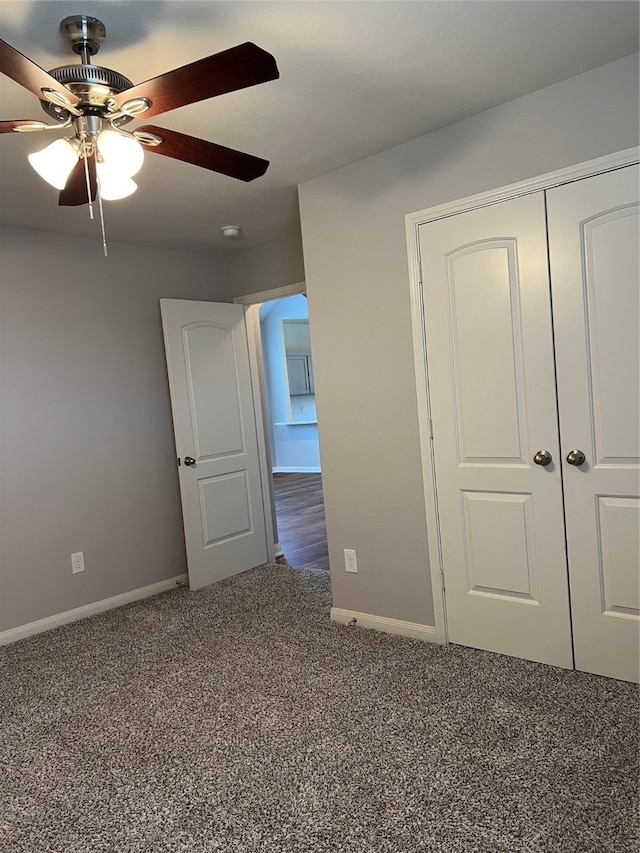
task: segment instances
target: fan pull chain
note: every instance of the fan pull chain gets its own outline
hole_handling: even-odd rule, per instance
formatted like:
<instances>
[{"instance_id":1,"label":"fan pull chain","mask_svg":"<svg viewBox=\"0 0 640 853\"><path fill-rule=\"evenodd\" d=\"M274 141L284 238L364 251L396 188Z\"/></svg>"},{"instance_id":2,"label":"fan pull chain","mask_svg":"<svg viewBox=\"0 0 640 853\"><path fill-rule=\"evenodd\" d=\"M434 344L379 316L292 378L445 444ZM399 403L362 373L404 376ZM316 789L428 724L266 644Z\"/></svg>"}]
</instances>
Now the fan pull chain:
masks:
<instances>
[{"instance_id":1,"label":"fan pull chain","mask_svg":"<svg viewBox=\"0 0 640 853\"><path fill-rule=\"evenodd\" d=\"M88 166L87 149L86 142L82 141L82 154L84 162L85 180L86 180L87 194L89 210L89 217L92 221L94 218L93 203L92 203L89 171Z\"/></svg>"},{"instance_id":2,"label":"fan pull chain","mask_svg":"<svg viewBox=\"0 0 640 853\"><path fill-rule=\"evenodd\" d=\"M108 257L108 252L105 229L103 207L101 189L100 179L97 169L96 172L97 194L100 216L101 229L103 252L105 258Z\"/></svg>"}]
</instances>

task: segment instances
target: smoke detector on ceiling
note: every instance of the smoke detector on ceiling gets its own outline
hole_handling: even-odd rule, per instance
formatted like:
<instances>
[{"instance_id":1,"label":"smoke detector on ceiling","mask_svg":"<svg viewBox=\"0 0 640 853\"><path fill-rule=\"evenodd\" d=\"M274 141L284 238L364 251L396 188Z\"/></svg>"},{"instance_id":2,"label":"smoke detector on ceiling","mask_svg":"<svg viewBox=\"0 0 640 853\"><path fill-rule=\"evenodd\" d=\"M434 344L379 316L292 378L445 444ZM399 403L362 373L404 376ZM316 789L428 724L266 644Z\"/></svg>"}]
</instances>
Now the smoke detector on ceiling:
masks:
<instances>
[{"instance_id":1,"label":"smoke detector on ceiling","mask_svg":"<svg viewBox=\"0 0 640 853\"><path fill-rule=\"evenodd\" d=\"M221 228L222 235L227 238L236 238L240 235L241 231L241 226L235 225L226 225Z\"/></svg>"}]
</instances>

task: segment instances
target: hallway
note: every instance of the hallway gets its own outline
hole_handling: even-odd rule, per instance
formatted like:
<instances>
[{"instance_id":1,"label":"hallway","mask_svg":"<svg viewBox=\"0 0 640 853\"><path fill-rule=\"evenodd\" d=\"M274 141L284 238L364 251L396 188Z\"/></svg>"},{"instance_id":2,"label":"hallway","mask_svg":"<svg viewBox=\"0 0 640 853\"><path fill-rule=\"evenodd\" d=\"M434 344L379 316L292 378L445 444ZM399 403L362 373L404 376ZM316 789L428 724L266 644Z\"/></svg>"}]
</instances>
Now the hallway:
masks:
<instances>
[{"instance_id":1,"label":"hallway","mask_svg":"<svg viewBox=\"0 0 640 853\"><path fill-rule=\"evenodd\" d=\"M329 571L329 566L321 473L278 473L273 475L273 482L278 531L278 539L284 553L284 559L287 564L298 567L311 567Z\"/></svg>"}]
</instances>

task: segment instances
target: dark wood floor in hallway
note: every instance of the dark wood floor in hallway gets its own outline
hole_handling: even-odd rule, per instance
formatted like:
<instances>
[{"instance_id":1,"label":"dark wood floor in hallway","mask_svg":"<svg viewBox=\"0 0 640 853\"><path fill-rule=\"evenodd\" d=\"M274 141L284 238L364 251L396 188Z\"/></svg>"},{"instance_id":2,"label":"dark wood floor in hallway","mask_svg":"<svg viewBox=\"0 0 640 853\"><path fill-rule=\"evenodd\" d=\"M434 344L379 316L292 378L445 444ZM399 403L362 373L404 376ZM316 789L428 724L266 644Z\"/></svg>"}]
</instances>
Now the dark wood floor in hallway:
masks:
<instances>
[{"instance_id":1,"label":"dark wood floor in hallway","mask_svg":"<svg viewBox=\"0 0 640 853\"><path fill-rule=\"evenodd\" d=\"M273 481L278 533L278 539L284 552L285 563L299 567L312 567L329 571L329 567L321 473L279 473L273 475Z\"/></svg>"}]
</instances>

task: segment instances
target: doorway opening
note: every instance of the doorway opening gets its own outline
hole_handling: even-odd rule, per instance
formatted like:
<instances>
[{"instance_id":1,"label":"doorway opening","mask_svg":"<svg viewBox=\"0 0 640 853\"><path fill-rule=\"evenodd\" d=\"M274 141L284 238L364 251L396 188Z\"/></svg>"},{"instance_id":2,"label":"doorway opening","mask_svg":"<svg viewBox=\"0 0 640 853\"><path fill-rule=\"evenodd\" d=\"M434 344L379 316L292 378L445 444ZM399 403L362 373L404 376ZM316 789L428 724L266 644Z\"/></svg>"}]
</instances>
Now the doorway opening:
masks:
<instances>
[{"instance_id":1,"label":"doorway opening","mask_svg":"<svg viewBox=\"0 0 640 853\"><path fill-rule=\"evenodd\" d=\"M274 527L276 561L297 567L308 567L329 571L329 566L318 437L318 427L307 302L302 283L233 300L249 305L247 324L254 343L263 409L264 443Z\"/></svg>"},{"instance_id":2,"label":"doorway opening","mask_svg":"<svg viewBox=\"0 0 640 853\"><path fill-rule=\"evenodd\" d=\"M298 567L307 567L329 571L329 566L321 473L273 473L272 481L275 503L275 515L281 554L277 559L285 564Z\"/></svg>"}]
</instances>

